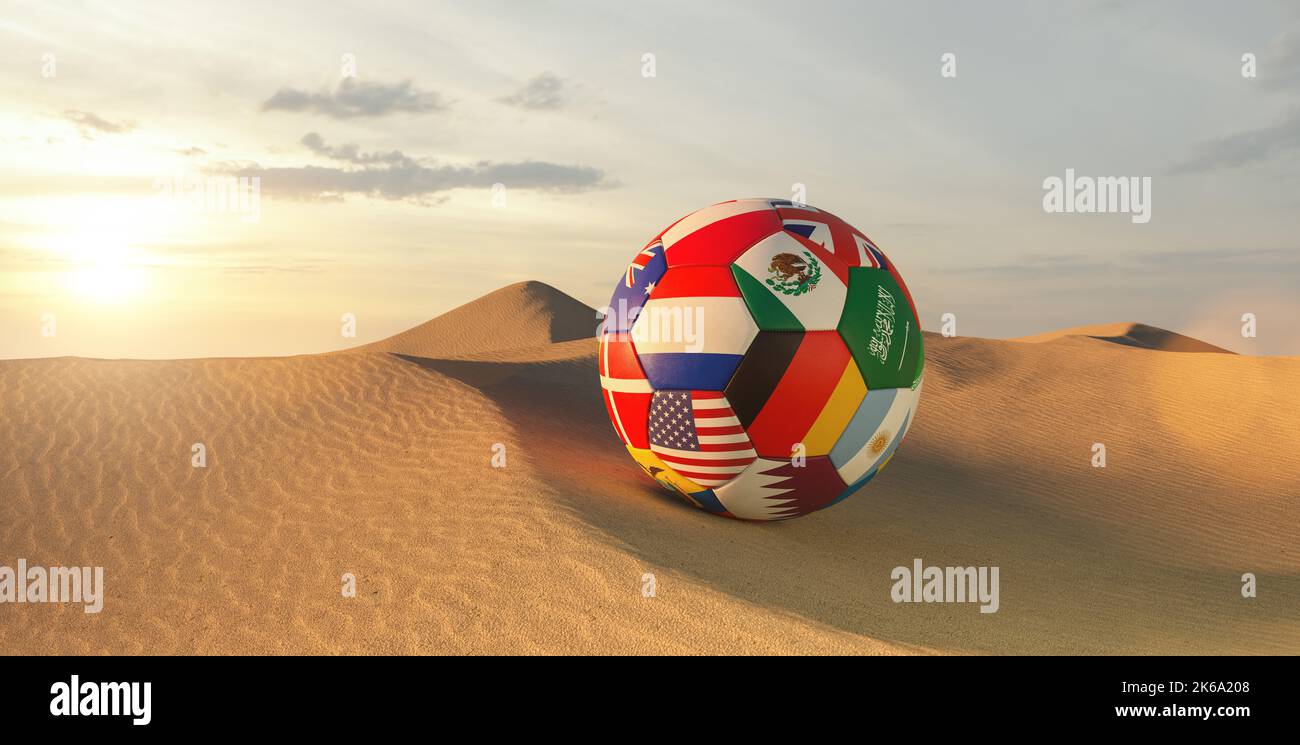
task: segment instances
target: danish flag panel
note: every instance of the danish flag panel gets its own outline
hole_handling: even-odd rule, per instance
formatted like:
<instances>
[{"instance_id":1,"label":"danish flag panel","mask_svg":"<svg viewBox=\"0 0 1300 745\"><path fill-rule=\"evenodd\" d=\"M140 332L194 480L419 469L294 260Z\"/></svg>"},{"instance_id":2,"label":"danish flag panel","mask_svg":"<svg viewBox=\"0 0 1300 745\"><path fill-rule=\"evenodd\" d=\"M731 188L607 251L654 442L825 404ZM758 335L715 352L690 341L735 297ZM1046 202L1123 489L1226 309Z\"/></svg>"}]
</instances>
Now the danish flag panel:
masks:
<instances>
[{"instance_id":1,"label":"danish flag panel","mask_svg":"<svg viewBox=\"0 0 1300 745\"><path fill-rule=\"evenodd\" d=\"M625 333L606 333L602 337L598 352L598 364L603 398L612 423L623 442L636 448L649 449L647 421L653 391L642 370L629 335Z\"/></svg>"}]
</instances>

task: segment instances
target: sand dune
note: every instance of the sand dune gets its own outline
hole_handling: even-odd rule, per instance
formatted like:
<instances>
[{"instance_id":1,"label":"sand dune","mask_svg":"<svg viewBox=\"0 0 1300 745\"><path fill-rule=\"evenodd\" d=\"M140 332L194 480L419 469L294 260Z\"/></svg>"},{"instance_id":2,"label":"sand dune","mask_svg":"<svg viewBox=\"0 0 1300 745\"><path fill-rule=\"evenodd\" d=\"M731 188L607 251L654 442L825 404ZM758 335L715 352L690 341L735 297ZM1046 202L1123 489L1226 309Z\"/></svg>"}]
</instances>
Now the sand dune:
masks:
<instances>
[{"instance_id":1,"label":"sand dune","mask_svg":"<svg viewBox=\"0 0 1300 745\"><path fill-rule=\"evenodd\" d=\"M0 651L22 653L846 652L851 653L1271 653L1300 651L1300 359L1171 353L1078 337L1040 344L927 336L927 382L917 421L894 462L868 489L830 510L788 523L757 525L714 518L685 505L646 481L613 435L595 384L594 311L542 284L515 285L383 342L335 354L271 359L108 361L68 358L0 362L0 561L103 565L108 589L103 613L86 616L78 606L0 605ZM984 616L973 605L895 605L889 598L890 570L917 557L929 564L999 565L1002 608ZM1241 573L1258 575L1259 598L1240 598ZM193 442L208 446L208 468L190 467ZM356 574L358 597L341 598L340 575ZM1107 468L1090 467L1095 441L1107 446ZM507 468L489 466L495 442L506 446ZM644 574L655 574L656 597L642 597ZM525 321L509 334L497 326L513 318Z\"/></svg>"},{"instance_id":2,"label":"sand dune","mask_svg":"<svg viewBox=\"0 0 1300 745\"><path fill-rule=\"evenodd\" d=\"M1084 326L1058 330L1016 339L1012 341L1038 343L1077 338L1090 339L1146 349L1177 352L1225 353L1233 355L1231 351L1188 336L1140 323L1116 323Z\"/></svg>"},{"instance_id":3,"label":"sand dune","mask_svg":"<svg viewBox=\"0 0 1300 745\"><path fill-rule=\"evenodd\" d=\"M512 349L531 348L578 339L591 339L599 319L595 310L557 289L535 280L509 285L399 334L363 347L362 350L442 358Z\"/></svg>"}]
</instances>

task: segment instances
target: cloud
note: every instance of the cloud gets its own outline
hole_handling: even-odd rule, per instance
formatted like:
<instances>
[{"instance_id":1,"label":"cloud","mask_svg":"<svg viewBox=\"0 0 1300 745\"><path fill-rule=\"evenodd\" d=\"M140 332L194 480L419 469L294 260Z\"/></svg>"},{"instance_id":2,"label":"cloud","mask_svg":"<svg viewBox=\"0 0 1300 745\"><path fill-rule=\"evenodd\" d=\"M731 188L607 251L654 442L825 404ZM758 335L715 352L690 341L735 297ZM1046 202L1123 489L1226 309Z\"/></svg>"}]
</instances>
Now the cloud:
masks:
<instances>
[{"instance_id":1,"label":"cloud","mask_svg":"<svg viewBox=\"0 0 1300 745\"><path fill-rule=\"evenodd\" d=\"M1172 168L1171 173L1189 173L1241 166L1279 156L1300 148L1300 107L1296 107L1276 123L1264 127L1232 134L1199 144L1190 157ZM1287 29L1272 39L1264 53L1259 56L1259 82L1262 87L1273 90L1294 91L1300 83L1300 32Z\"/></svg>"},{"instance_id":2,"label":"cloud","mask_svg":"<svg viewBox=\"0 0 1300 745\"><path fill-rule=\"evenodd\" d=\"M444 192L461 188L489 188L499 182L508 188L565 193L577 193L617 186L599 168L528 160L502 163L483 161L468 165L441 164L395 151L384 153L366 153L354 144L330 146L317 133L309 133L301 141L311 152L347 166L306 166L264 168L255 164L229 164L221 171L227 175L260 178L260 187L265 193L292 198L316 200L336 200L351 195L428 203Z\"/></svg>"},{"instance_id":3,"label":"cloud","mask_svg":"<svg viewBox=\"0 0 1300 745\"><path fill-rule=\"evenodd\" d=\"M63 118L75 124L84 138L91 139L94 132L113 134L128 132L135 128L134 124L126 121L114 122L103 118L92 112L76 110L67 110L62 113Z\"/></svg>"},{"instance_id":4,"label":"cloud","mask_svg":"<svg viewBox=\"0 0 1300 745\"><path fill-rule=\"evenodd\" d=\"M290 88L281 88L261 105L262 111L283 111L320 113L337 119L384 116L395 113L421 113L445 110L446 106L437 92L419 90L408 79L394 84L359 82L351 78L344 78L334 92L324 89L314 93Z\"/></svg>"},{"instance_id":5,"label":"cloud","mask_svg":"<svg viewBox=\"0 0 1300 745\"><path fill-rule=\"evenodd\" d=\"M1188 173L1240 166L1277 156L1300 147L1300 109L1294 109L1281 120L1269 126L1237 133L1205 142L1197 146L1192 156L1172 169L1172 173Z\"/></svg>"},{"instance_id":6,"label":"cloud","mask_svg":"<svg viewBox=\"0 0 1300 745\"><path fill-rule=\"evenodd\" d=\"M544 72L528 82L517 93L498 99L503 103L522 108L538 110L557 110L565 106L564 84L562 80L550 72Z\"/></svg>"},{"instance_id":7,"label":"cloud","mask_svg":"<svg viewBox=\"0 0 1300 745\"><path fill-rule=\"evenodd\" d=\"M331 159L338 160L359 164L382 164L399 165L417 162L399 151L391 151L387 153L361 153L357 144L346 144L339 146L333 146L327 145L318 133L313 132L305 134L301 141L306 147L314 153Z\"/></svg>"},{"instance_id":8,"label":"cloud","mask_svg":"<svg viewBox=\"0 0 1300 745\"><path fill-rule=\"evenodd\" d=\"M1260 82L1265 88L1289 91L1294 91L1300 83L1300 31L1286 30L1272 40L1264 54L1260 56L1258 73Z\"/></svg>"}]
</instances>

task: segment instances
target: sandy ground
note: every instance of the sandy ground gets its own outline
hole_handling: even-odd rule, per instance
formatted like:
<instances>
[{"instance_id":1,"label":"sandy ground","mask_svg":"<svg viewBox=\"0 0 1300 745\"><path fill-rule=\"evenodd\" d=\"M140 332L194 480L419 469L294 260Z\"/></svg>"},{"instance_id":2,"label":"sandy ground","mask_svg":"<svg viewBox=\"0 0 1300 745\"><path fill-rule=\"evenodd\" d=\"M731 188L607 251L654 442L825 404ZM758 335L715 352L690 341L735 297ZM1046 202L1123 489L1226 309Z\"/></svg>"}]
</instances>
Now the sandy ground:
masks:
<instances>
[{"instance_id":1,"label":"sandy ground","mask_svg":"<svg viewBox=\"0 0 1300 745\"><path fill-rule=\"evenodd\" d=\"M1300 640L1300 359L1166 351L1146 333L1068 333L1036 343L927 337L927 384L915 425L891 466L866 490L832 509L782 524L749 524L707 516L661 491L642 475L611 430L596 387L592 311L542 284L515 285L387 341L347 352L290 358L114 361L65 358L0 362L0 564L103 565L108 596L98 616L67 605L0 604L0 651L7 653L1085 653L1298 653ZM970 604L896 604L890 601L890 569L919 557L927 564L1000 566L1000 610L986 615ZM1258 598L1241 598L1242 573L1258 576ZM191 467L191 444L207 445L207 468ZM527 319L510 333L500 333L488 319ZM1107 447L1107 468L1090 466L1095 442ZM356 575L357 597L343 598L340 577ZM494 443L505 444L507 467L491 468ZM642 596L644 574L655 575L655 597Z\"/></svg>"}]
</instances>

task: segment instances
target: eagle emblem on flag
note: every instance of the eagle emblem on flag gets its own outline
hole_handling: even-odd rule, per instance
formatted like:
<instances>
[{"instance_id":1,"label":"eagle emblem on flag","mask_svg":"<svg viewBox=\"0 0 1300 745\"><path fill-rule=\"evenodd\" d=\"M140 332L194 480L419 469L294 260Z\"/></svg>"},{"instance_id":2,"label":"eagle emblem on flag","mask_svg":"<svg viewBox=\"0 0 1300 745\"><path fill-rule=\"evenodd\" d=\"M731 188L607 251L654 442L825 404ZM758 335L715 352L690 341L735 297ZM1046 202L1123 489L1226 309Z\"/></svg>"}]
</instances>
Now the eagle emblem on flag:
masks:
<instances>
[{"instance_id":1,"label":"eagle emblem on flag","mask_svg":"<svg viewBox=\"0 0 1300 745\"><path fill-rule=\"evenodd\" d=\"M792 253L779 253L772 257L768 270L770 275L765 281L767 285L784 295L797 296L805 294L815 289L821 278L821 265L811 253L804 251L802 257Z\"/></svg>"}]
</instances>

